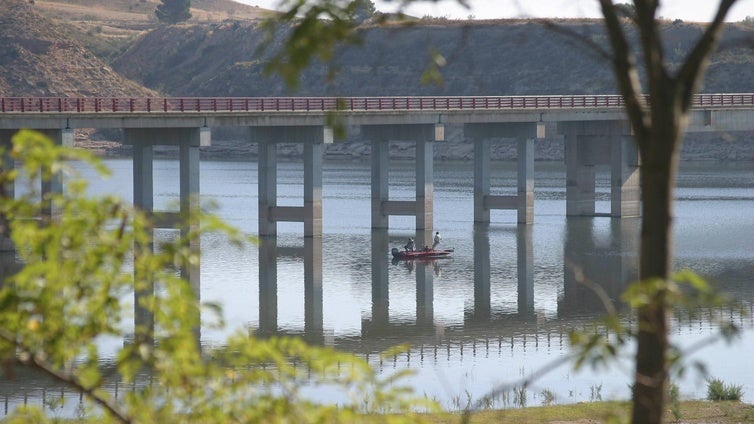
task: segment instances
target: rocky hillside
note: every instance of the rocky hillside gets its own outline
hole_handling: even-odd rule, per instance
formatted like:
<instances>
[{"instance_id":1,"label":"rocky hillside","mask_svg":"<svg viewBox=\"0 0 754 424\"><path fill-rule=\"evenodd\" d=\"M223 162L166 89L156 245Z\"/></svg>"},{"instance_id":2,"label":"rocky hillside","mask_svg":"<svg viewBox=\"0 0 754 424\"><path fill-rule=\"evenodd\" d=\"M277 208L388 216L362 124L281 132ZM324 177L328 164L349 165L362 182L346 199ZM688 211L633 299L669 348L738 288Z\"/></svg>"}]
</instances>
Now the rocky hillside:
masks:
<instances>
[{"instance_id":1,"label":"rocky hillside","mask_svg":"<svg viewBox=\"0 0 754 424\"><path fill-rule=\"evenodd\" d=\"M262 35L257 22L234 22L157 28L145 34L113 63L113 67L127 77L177 96L199 95L203 96L340 95L484 95L616 93L609 63L578 41L579 36L604 46L606 40L601 24L596 21L569 21L560 23L556 32L539 21L506 21L466 24L440 21L404 28L367 28L362 31L363 45L340 48L330 65L316 64L301 75L301 83L297 91L291 91L277 78L262 75L266 56L257 54ZM754 50L741 44L741 40L754 38L754 28L731 23L726 33L725 49L714 58L703 90L707 92L754 92ZM667 22L665 30L669 62L680 62L701 32L699 24ZM422 75L428 68L433 54L441 54L447 64L440 69L442 81L441 85L421 84ZM562 32L570 32L577 37L564 36Z\"/></svg>"},{"instance_id":2,"label":"rocky hillside","mask_svg":"<svg viewBox=\"0 0 754 424\"><path fill-rule=\"evenodd\" d=\"M0 95L5 96L142 96L155 95L156 92L130 80L113 70L111 66L88 50L79 42L65 35L61 24L43 16L28 1L16 0L1 0L0 5Z\"/></svg>"}]
</instances>

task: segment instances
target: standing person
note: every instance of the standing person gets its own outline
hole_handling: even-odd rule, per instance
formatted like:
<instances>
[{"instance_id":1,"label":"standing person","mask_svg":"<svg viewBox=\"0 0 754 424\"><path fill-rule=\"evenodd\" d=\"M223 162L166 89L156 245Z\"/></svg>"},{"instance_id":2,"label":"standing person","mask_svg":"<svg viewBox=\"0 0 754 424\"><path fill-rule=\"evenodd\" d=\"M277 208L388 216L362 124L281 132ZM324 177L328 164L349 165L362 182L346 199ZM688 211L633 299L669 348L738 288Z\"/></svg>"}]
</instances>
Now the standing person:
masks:
<instances>
[{"instance_id":1,"label":"standing person","mask_svg":"<svg viewBox=\"0 0 754 424\"><path fill-rule=\"evenodd\" d=\"M432 250L436 250L435 249L439 244L441 240L441 236L440 236L439 232L436 232L433 241Z\"/></svg>"},{"instance_id":2,"label":"standing person","mask_svg":"<svg viewBox=\"0 0 754 424\"><path fill-rule=\"evenodd\" d=\"M407 243L404 247L405 250L410 252L414 251L414 242L412 238L409 238Z\"/></svg>"}]
</instances>

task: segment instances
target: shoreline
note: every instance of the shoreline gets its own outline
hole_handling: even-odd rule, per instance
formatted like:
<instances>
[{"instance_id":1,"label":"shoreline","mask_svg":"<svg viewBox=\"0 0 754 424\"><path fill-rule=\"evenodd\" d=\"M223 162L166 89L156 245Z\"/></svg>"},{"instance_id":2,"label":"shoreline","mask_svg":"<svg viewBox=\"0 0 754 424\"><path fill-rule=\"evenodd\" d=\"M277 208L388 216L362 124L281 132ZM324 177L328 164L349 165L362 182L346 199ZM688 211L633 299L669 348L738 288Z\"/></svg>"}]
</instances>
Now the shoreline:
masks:
<instances>
[{"instance_id":1,"label":"shoreline","mask_svg":"<svg viewBox=\"0 0 754 424\"><path fill-rule=\"evenodd\" d=\"M687 134L681 148L681 161L726 161L737 162L754 161L754 131L733 135L721 133L705 134ZM214 140L212 146L199 148L201 160L250 161L258 160L257 143L235 140ZM371 142L360 140L346 140L325 146L324 160L331 161L360 163L369 161L371 150ZM473 143L457 138L446 141L433 143L435 161L466 163L473 162ZM87 137L76 138L75 146L91 151L97 156L103 158L132 158L132 148L117 141L93 140ZM535 140L534 161L564 161L564 142L562 136ZM490 157L491 161L515 161L517 157L515 140L502 139L491 144ZM413 142L390 142L389 158L393 161L413 161L415 157L415 146ZM300 160L303 154L303 146L296 144L278 144L278 159L282 161L291 161ZM173 146L154 146L154 158L165 159L174 159L178 157L178 149Z\"/></svg>"}]
</instances>

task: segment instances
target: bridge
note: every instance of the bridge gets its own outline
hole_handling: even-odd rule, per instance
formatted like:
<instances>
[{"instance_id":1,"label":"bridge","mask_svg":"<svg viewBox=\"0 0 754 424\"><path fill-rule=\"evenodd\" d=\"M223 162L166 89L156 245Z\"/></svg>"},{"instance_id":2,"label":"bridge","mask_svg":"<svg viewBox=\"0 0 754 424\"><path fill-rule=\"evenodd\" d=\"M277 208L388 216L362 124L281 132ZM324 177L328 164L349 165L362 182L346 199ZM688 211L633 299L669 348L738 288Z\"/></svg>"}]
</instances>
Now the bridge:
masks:
<instances>
[{"instance_id":1,"label":"bridge","mask_svg":"<svg viewBox=\"0 0 754 424\"><path fill-rule=\"evenodd\" d=\"M259 236L276 236L278 221L304 222L304 237L322 237L322 158L324 145L334 142L333 125L360 126L363 137L371 142L372 203L371 222L374 229L388 229L390 215L415 216L418 242L429 245L433 226L433 143L444 141L445 124L462 124L465 137L474 141L474 222L489 223L491 209L516 209L518 223L532 224L534 207L533 148L535 139L543 137L546 123L557 123L557 131L564 136L567 174L566 213L571 216L595 216L595 166L608 165L611 169L611 210L607 215L615 217L640 216L638 152L625 116L623 97L616 95L581 95L567 96L412 97L276 98L69 98L0 97L0 143L7 144L18 129L27 128L42 131L59 144L72 145L74 128L122 128L125 143L133 146L134 205L153 213L153 148L157 145L179 146L181 213L196 206L199 190L199 146L211 146L211 130L216 127L248 127L248 142L259 144ZM754 130L754 94L701 94L694 97L687 132L729 132ZM298 143L304 145L304 206L278 206L276 144ZM388 146L390 141L410 141L416 144L416 175L415 200L390 200L388 180ZM518 168L517 194L504 196L491 195L489 147L493 139L516 139ZM62 182L58 179L42 190L62 190Z\"/></svg>"}]
</instances>

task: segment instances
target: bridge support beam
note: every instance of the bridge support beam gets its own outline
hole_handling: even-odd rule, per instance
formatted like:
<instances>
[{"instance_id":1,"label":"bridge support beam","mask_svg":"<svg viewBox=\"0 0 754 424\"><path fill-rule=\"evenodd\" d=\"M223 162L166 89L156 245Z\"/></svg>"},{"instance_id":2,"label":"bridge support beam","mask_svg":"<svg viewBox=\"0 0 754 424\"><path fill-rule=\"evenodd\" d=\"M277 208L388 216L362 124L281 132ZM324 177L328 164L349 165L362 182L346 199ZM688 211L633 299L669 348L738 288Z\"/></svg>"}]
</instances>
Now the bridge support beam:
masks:
<instances>
[{"instance_id":1,"label":"bridge support beam","mask_svg":"<svg viewBox=\"0 0 754 424\"><path fill-rule=\"evenodd\" d=\"M331 128L323 126L301 126L297 127L280 126L250 127L250 140L259 144L258 188L259 216L259 236L277 236L277 221L304 222L304 237L322 237L322 160L324 145L333 143L333 133ZM303 206L277 206L277 160L276 156L278 143L300 143L304 145L304 181Z\"/></svg>"},{"instance_id":2,"label":"bridge support beam","mask_svg":"<svg viewBox=\"0 0 754 424\"><path fill-rule=\"evenodd\" d=\"M464 124L464 135L474 141L474 223L489 223L491 209L510 209L517 210L517 222L523 224L532 224L534 216L534 174L533 170L534 154L534 139L544 137L544 126L538 123L502 123ZM490 194L490 152L491 138L509 137L517 139L517 195L495 196Z\"/></svg>"},{"instance_id":3,"label":"bridge support beam","mask_svg":"<svg viewBox=\"0 0 754 424\"><path fill-rule=\"evenodd\" d=\"M433 227L433 195L434 191L433 172L433 141L444 141L444 126L440 124L407 124L403 125L364 125L360 128L364 137L372 142L371 168L372 172L372 229L388 229L390 215L412 215L416 217L416 230L428 234L427 239L422 241L425 245L430 243L429 237ZM414 141L416 145L416 190L415 201L393 201L389 199L389 141Z\"/></svg>"},{"instance_id":4,"label":"bridge support beam","mask_svg":"<svg viewBox=\"0 0 754 424\"><path fill-rule=\"evenodd\" d=\"M565 153L567 186L566 191L566 216L596 216L601 214L595 213L595 184L596 174L595 167L599 165L609 165L611 170L611 210L608 216L617 217L638 217L641 213L638 151L627 122L621 121L599 121L583 122L558 122L558 131L565 136Z\"/></svg>"},{"instance_id":5,"label":"bridge support beam","mask_svg":"<svg viewBox=\"0 0 754 424\"><path fill-rule=\"evenodd\" d=\"M173 228L178 224L183 234L199 222L188 219L192 213L200 209L200 174L199 147L210 145L211 132L209 127L194 127L190 128L124 128L124 142L133 146L133 205L156 219L154 227ZM153 175L154 145L170 145L179 147L179 178L180 212L160 212L159 216L155 215L154 204L154 188ZM151 285L134 292L134 307L135 327L145 329L151 336L154 331L154 312L142 306L141 298L145 296L153 296L155 286ZM182 277L189 281L195 296L199 301L200 291L200 269L198 264L191 264L181 270ZM198 346L200 345L201 335L200 326L193 329ZM200 248L198 241L192 242L191 248L198 252Z\"/></svg>"},{"instance_id":6,"label":"bridge support beam","mask_svg":"<svg viewBox=\"0 0 754 424\"><path fill-rule=\"evenodd\" d=\"M124 142L133 146L133 204L148 213L154 213L154 191L153 177L154 145L179 146L179 174L180 209L179 213L170 212L164 213L164 221L157 224L173 227L181 217L188 217L190 212L199 210L200 180L199 150L200 146L208 146L211 142L211 130L207 127L197 128L124 128Z\"/></svg>"},{"instance_id":7,"label":"bridge support beam","mask_svg":"<svg viewBox=\"0 0 754 424\"><path fill-rule=\"evenodd\" d=\"M43 134L52 140L54 144L61 146L73 147L74 143L74 136L72 128L65 128L63 129L41 129L37 131ZM18 131L18 129L5 129L0 131L0 145L4 147L6 151L2 158L2 171L12 171L15 167L15 162L9 157L8 152L12 145L12 138ZM42 181L40 188L40 198L44 198L45 195L49 193L59 194L63 193L64 187L64 182L61 174L56 174L48 181ZM54 210L52 202L48 201L42 205L41 213L46 216L53 217L58 214L58 211ZM13 251L15 248L7 237L0 237L0 251ZM15 184L8 184L4 187L5 195L9 198L15 198Z\"/></svg>"}]
</instances>

